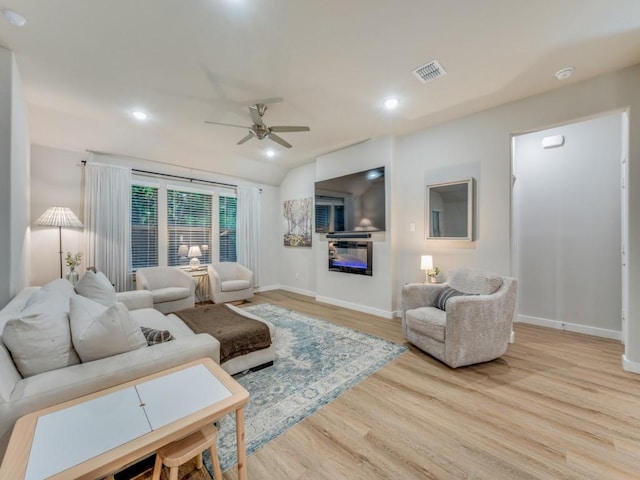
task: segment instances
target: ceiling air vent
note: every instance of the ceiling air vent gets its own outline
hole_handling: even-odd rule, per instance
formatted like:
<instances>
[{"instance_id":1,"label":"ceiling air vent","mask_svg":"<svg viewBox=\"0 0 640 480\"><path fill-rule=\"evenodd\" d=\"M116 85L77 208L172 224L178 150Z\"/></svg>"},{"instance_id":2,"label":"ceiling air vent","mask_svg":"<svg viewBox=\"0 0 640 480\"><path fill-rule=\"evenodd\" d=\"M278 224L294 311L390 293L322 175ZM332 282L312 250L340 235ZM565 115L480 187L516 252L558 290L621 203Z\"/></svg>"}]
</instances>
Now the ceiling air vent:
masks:
<instances>
[{"instance_id":1,"label":"ceiling air vent","mask_svg":"<svg viewBox=\"0 0 640 480\"><path fill-rule=\"evenodd\" d=\"M437 60L433 60L422 66L417 68L413 71L414 75L419 78L422 83L427 83L447 73Z\"/></svg>"}]
</instances>

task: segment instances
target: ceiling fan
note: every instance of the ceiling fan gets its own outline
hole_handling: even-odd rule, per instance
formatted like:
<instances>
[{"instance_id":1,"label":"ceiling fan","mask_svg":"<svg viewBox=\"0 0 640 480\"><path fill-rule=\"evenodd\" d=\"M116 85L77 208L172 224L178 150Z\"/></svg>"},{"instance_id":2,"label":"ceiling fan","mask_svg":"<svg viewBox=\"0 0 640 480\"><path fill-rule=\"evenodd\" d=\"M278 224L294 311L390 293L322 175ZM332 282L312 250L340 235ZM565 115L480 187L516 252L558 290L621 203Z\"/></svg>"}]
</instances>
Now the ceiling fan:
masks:
<instances>
[{"instance_id":1,"label":"ceiling fan","mask_svg":"<svg viewBox=\"0 0 640 480\"><path fill-rule=\"evenodd\" d=\"M269 127L265 125L262 118L267 109L267 105L258 103L249 107L249 112L254 123L249 127L239 125L216 122L208 121L204 123L249 129L249 133L236 144L240 145L255 137L260 140L267 138L287 148L291 148L293 146L279 136L274 133L276 132L280 133L287 132L301 132L310 131L310 128L306 126L275 126Z\"/></svg>"}]
</instances>

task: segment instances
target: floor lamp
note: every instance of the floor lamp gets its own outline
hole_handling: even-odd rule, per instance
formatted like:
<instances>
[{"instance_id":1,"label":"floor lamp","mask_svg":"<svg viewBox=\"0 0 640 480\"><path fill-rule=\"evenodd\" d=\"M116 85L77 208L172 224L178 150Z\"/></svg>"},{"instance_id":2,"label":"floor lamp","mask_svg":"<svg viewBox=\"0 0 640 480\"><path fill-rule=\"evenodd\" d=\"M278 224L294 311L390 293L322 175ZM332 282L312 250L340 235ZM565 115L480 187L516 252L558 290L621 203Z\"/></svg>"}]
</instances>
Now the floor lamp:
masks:
<instances>
[{"instance_id":1,"label":"floor lamp","mask_svg":"<svg viewBox=\"0 0 640 480\"><path fill-rule=\"evenodd\" d=\"M62 227L69 228L83 228L83 224L73 212L68 207L50 207L36 220L35 225L38 226L51 226L58 227L59 231L59 245L60 267L60 278L63 278L62 255L61 230Z\"/></svg>"}]
</instances>

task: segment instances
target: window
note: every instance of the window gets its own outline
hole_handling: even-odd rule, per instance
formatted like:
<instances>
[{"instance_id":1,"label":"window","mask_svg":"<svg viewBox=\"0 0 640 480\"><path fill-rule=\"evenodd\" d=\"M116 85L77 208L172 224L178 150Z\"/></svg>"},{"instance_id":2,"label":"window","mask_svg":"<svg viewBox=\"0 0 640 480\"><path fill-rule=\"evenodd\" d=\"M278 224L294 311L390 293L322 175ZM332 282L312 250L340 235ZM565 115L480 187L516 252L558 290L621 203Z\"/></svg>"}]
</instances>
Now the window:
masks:
<instances>
[{"instance_id":1,"label":"window","mask_svg":"<svg viewBox=\"0 0 640 480\"><path fill-rule=\"evenodd\" d=\"M132 251L131 265L133 271L140 268L158 265L158 188L138 185L132 185L131 196L131 253Z\"/></svg>"},{"instance_id":2,"label":"window","mask_svg":"<svg viewBox=\"0 0 640 480\"><path fill-rule=\"evenodd\" d=\"M219 261L236 261L236 224L237 200L235 197L219 196Z\"/></svg>"},{"instance_id":3,"label":"window","mask_svg":"<svg viewBox=\"0 0 640 480\"><path fill-rule=\"evenodd\" d=\"M211 253L209 249L212 237L212 194L167 189L167 216L168 238L167 248L168 266L187 266L190 259L187 255L190 247L199 247L201 252L199 259L202 264L211 264Z\"/></svg>"},{"instance_id":4,"label":"window","mask_svg":"<svg viewBox=\"0 0 640 480\"><path fill-rule=\"evenodd\" d=\"M236 224L237 198L229 190L201 187L169 185L163 181L151 182L136 178L131 188L131 269L133 273L139 268L157 266L188 266L190 259L188 255L190 247L199 247L201 254L199 260L202 265L209 264L213 261L236 261Z\"/></svg>"}]
</instances>

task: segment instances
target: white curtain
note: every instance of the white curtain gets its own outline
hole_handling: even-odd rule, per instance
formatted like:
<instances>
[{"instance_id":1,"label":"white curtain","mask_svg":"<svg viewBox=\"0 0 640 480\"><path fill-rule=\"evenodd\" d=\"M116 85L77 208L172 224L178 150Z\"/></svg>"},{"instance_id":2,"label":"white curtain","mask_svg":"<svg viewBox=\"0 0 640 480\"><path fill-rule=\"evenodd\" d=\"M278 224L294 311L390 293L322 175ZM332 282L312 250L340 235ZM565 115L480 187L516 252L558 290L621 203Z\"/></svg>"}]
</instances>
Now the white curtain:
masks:
<instances>
[{"instance_id":1,"label":"white curtain","mask_svg":"<svg viewBox=\"0 0 640 480\"><path fill-rule=\"evenodd\" d=\"M261 218L260 195L259 189L255 187L246 187L238 186L237 191L236 236L237 261L251 270L254 274L254 287L260 286L259 270L260 260L259 249L260 251L260 222Z\"/></svg>"},{"instance_id":2,"label":"white curtain","mask_svg":"<svg viewBox=\"0 0 640 480\"><path fill-rule=\"evenodd\" d=\"M102 271L115 286L117 291L125 291L130 289L130 277L129 273L130 255L131 176L130 168L118 167L87 162L85 170L84 216L86 253L85 266L94 266L98 271Z\"/></svg>"}]
</instances>

